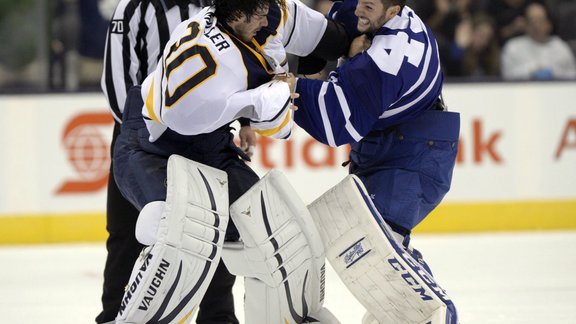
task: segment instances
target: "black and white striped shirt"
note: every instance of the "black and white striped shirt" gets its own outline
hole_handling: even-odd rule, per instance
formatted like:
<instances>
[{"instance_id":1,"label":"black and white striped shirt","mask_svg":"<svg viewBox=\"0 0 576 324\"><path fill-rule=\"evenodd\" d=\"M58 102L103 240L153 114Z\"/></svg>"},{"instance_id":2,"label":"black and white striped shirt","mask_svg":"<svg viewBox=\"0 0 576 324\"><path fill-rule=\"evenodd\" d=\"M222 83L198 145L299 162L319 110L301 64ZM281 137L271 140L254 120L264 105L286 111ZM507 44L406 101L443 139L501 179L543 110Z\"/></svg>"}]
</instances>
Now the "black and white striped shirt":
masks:
<instances>
[{"instance_id":1,"label":"black and white striped shirt","mask_svg":"<svg viewBox=\"0 0 576 324\"><path fill-rule=\"evenodd\" d=\"M114 119L121 123L127 91L131 86L141 84L147 75L154 70L162 54L164 47L169 40L171 32L175 29L178 24L199 12L201 7L210 1L203 0L120 0L109 25L104 58L104 68L101 81L101 86L110 106Z\"/></svg>"}]
</instances>

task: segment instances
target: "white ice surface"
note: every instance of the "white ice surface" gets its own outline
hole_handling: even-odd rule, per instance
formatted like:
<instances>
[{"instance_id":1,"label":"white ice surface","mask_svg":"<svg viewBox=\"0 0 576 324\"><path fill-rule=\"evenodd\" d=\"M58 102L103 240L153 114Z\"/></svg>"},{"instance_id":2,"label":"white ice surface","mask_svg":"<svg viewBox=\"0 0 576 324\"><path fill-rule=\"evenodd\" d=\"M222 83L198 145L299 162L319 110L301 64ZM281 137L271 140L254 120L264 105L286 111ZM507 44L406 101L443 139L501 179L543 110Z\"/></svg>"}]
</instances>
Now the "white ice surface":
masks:
<instances>
[{"instance_id":1,"label":"white ice surface","mask_svg":"<svg viewBox=\"0 0 576 324\"><path fill-rule=\"evenodd\" d=\"M528 233L505 233L446 235L415 235L412 244L420 250L431 267L437 281L446 289L458 308L461 324L542 324L567 323L576 324L576 232L532 232ZM94 323L94 318L100 310L100 298L102 282L102 272L106 255L104 243L95 244L23 246L0 246L0 323L13 324L25 323L62 324ZM364 310L351 296L330 267L327 269L326 305L345 324L359 324ZM243 291L240 279L236 285L237 315L242 318L241 298Z\"/></svg>"}]
</instances>

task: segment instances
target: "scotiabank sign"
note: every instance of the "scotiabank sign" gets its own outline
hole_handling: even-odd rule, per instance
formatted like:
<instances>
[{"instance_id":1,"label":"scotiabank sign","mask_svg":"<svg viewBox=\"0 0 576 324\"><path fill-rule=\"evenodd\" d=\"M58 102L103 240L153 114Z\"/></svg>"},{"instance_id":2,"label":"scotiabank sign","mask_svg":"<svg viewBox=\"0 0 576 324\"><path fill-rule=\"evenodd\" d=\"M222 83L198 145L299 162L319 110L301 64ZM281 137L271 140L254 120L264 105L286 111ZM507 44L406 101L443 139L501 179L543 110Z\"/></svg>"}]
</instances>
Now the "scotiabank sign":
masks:
<instances>
[{"instance_id":1,"label":"scotiabank sign","mask_svg":"<svg viewBox=\"0 0 576 324\"><path fill-rule=\"evenodd\" d=\"M507 132L505 128L497 129L490 129L490 122L480 117L478 117L468 121L470 132L459 140L459 150L457 160L457 164L470 163L480 165L484 163L490 163L496 165L500 165L505 164L505 156L502 148ZM576 116L567 115L563 123L559 123L560 128L554 129L552 127L545 132L551 131L554 139L552 146L556 148L552 156L548 156L559 162L564 155L576 154ZM546 131L541 129L537 132L536 129L532 131L541 135ZM528 137L530 130L525 129L525 135Z\"/></svg>"},{"instance_id":2,"label":"scotiabank sign","mask_svg":"<svg viewBox=\"0 0 576 324\"><path fill-rule=\"evenodd\" d=\"M77 177L64 180L61 186L56 190L56 194L81 193L88 193L101 190L106 186L108 177L110 162L110 143L102 133L102 126L112 127L114 121L109 112L84 112L72 117L70 121L66 123L62 132L61 142L65 149L65 153L70 167L75 171Z\"/></svg>"},{"instance_id":3,"label":"scotiabank sign","mask_svg":"<svg viewBox=\"0 0 576 324\"><path fill-rule=\"evenodd\" d=\"M559 161L566 154L572 154L572 155L576 154L576 113L574 118L570 118L565 125L562 132L559 143L558 142L557 148L555 152L555 159Z\"/></svg>"},{"instance_id":4,"label":"scotiabank sign","mask_svg":"<svg viewBox=\"0 0 576 324\"><path fill-rule=\"evenodd\" d=\"M505 201L536 199L560 199L576 197L576 106L576 83L555 83L527 84L464 85L446 85L444 94L450 110L461 112L461 127L460 148L451 190L446 197L446 202ZM0 213L60 211L101 211L105 210L107 177L110 163L109 154L113 123L102 94L50 96L0 96L0 104L5 118L0 119L0 169L2 173L0 177ZM349 146L331 148L315 141L300 129L295 129L289 141L260 138L253 160L249 165L261 176L274 167L283 171L304 201L309 202L340 181L348 172L340 165L348 159ZM24 133L14 120L34 122Z\"/></svg>"},{"instance_id":5,"label":"scotiabank sign","mask_svg":"<svg viewBox=\"0 0 576 324\"><path fill-rule=\"evenodd\" d=\"M550 189L575 177L571 167L576 161L576 116L572 115L562 96L553 96L557 101L555 110L522 100L527 94L516 85L509 88L491 87L484 89L450 91L448 86L445 93L450 108L461 112L461 135L453 186L446 200L497 199L547 198L570 195L570 188L560 189ZM341 166L348 158L349 146L334 148L321 144L310 137L302 129L295 129L290 140L283 141L260 137L254 157L249 165L261 176L273 168L282 170L306 201L310 201L335 184L346 175L347 169ZM68 168L74 172L74 177L63 178L56 192L57 195L98 193L105 189L109 167L109 140L105 140L104 132L110 132L113 122L104 108L102 112L85 111L74 115L62 125L61 137ZM541 91L543 96L555 89L533 90ZM497 185L489 179L499 179ZM484 103L477 98L487 99ZM476 97L474 91L480 91ZM555 101L547 99L549 104ZM524 104L515 104L518 100Z\"/></svg>"},{"instance_id":6,"label":"scotiabank sign","mask_svg":"<svg viewBox=\"0 0 576 324\"><path fill-rule=\"evenodd\" d=\"M337 169L347 159L350 149L348 145L337 148L330 147L315 140L309 136L305 136L303 130L298 129L293 132L292 138L288 140L276 140L265 137L259 137L256 149L256 153L253 159L260 169L269 170L275 168L285 171L291 171L303 167L311 170L324 169Z\"/></svg>"}]
</instances>

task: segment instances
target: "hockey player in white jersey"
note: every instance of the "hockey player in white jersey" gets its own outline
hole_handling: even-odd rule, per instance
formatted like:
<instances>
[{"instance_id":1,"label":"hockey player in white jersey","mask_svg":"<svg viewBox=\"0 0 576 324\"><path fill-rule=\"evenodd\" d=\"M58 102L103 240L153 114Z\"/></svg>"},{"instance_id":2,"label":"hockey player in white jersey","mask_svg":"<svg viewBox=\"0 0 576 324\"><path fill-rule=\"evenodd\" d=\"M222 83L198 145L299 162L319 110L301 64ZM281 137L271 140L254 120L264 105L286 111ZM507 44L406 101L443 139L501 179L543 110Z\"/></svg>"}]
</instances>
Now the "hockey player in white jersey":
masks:
<instances>
[{"instance_id":1,"label":"hockey player in white jersey","mask_svg":"<svg viewBox=\"0 0 576 324\"><path fill-rule=\"evenodd\" d=\"M258 177L238 156L248 159L233 143L230 123L241 117L250 119L252 127L262 135L283 139L290 135L293 119L292 101L297 95L290 92L289 84L273 79L276 74L285 73L286 50L304 56L332 43L326 40L327 35L337 35L340 28L296 0L281 1L267 0L217 0L214 6L205 9L176 28L155 71L147 77L141 88L132 89L125 106L121 133L114 148L114 173L123 195L141 210L137 226L137 238L148 247L136 264L117 319L117 323L187 323L191 318L210 281L222 252L224 241L238 241L238 235L246 236L246 245L230 254L230 268L252 278L247 288L246 321L254 324L276 322L289 323L338 322L323 307L323 248L316 235L303 225L311 224L308 212L296 198L283 209L268 203L273 209L246 209L243 202L232 217L238 228L229 220L227 206L235 201L258 181ZM277 192L288 185L272 176L264 179L257 193L247 194L242 201L251 203L254 195L263 195L265 202L279 200ZM278 268L259 261L260 257L276 260ZM261 309L264 302L275 307ZM234 260L249 262L239 266ZM242 212L252 215L250 222ZM261 221L253 224L254 216Z\"/></svg>"},{"instance_id":2,"label":"hockey player in white jersey","mask_svg":"<svg viewBox=\"0 0 576 324\"><path fill-rule=\"evenodd\" d=\"M437 284L421 255L410 246L410 233L441 201L450 187L457 152L459 131L459 113L447 112L440 97L443 80L436 41L431 31L406 4L406 0L344 0L332 14L365 34L354 41L348 59L329 75L328 82L298 78L295 91L301 96L296 100L295 122L316 139L331 146L351 143L350 176L310 205L310 209L325 243L327 257L346 285L368 311L364 323L428 323L455 324L458 320L455 306L443 289Z\"/></svg>"},{"instance_id":3,"label":"hockey player in white jersey","mask_svg":"<svg viewBox=\"0 0 576 324\"><path fill-rule=\"evenodd\" d=\"M338 33L345 38L342 30L333 31L339 27L297 0L269 1L273 5L265 12L253 14L245 35L239 35L234 31L236 23L218 23L214 16L226 9L227 3L219 2L215 7L207 8L193 19L188 20L177 27L164 51L162 63L143 83L142 92L146 105L143 112L153 142L167 127L182 135L194 135L212 131L239 117L245 117L254 120L251 126L264 135L279 138L287 137L291 128L289 109L280 110L273 105L280 105L287 108L288 89L284 83L272 83L264 87L257 87L271 79L273 75L285 73L288 69L286 52L297 55L307 55L321 47L327 33ZM335 57L348 47L346 39L340 39L339 43L331 46L333 50L331 54ZM204 110L207 104L214 108L208 112ZM332 34L329 39L337 38Z\"/></svg>"}]
</instances>

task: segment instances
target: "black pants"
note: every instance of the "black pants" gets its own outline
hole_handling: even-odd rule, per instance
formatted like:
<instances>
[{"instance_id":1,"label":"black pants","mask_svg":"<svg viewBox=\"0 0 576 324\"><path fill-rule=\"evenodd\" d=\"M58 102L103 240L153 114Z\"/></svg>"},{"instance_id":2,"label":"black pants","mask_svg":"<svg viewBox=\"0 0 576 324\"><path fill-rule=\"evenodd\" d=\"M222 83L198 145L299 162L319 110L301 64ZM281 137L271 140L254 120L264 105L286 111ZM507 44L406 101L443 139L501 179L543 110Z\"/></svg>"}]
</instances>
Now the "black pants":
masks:
<instances>
[{"instance_id":1,"label":"black pants","mask_svg":"<svg viewBox=\"0 0 576 324\"><path fill-rule=\"evenodd\" d=\"M104 272L104 278L102 298L103 311L96 317L96 323L103 323L111 321L116 317L124 292L124 288L127 284L134 264L143 246L135 239L135 226L139 211L121 195L114 178L111 164L108 182L107 195L106 218L106 228L109 235L106 242L107 256ZM119 124L115 122L111 147L113 147L120 130Z\"/></svg>"},{"instance_id":2,"label":"black pants","mask_svg":"<svg viewBox=\"0 0 576 324\"><path fill-rule=\"evenodd\" d=\"M104 272L104 278L102 298L103 311L96 317L96 323L103 323L115 320L124 294L124 289L128 282L133 266L143 247L135 238L135 226L139 211L126 199L121 194L116 183L113 172L113 165L111 165L107 193L107 230L109 234L106 244L108 252ZM231 275L221 261L217 269L210 285L200 305L197 320L198 324L237 324L238 321L234 313L234 302L232 292L232 288L236 278ZM113 151L116 140L120 132L120 125L115 123L111 147ZM259 178L254 179L250 182L255 182Z\"/></svg>"}]
</instances>

